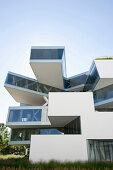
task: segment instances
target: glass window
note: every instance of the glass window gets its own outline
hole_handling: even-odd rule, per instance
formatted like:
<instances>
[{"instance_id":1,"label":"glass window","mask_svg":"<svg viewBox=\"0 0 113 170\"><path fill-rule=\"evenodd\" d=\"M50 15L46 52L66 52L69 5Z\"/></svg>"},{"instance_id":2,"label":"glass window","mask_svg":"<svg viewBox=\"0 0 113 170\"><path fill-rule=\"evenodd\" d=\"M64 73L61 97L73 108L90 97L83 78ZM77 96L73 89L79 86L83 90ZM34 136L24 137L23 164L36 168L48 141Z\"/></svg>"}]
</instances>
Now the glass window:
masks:
<instances>
[{"instance_id":1,"label":"glass window","mask_svg":"<svg viewBox=\"0 0 113 170\"><path fill-rule=\"evenodd\" d=\"M88 154L89 160L93 161L97 160L95 161L113 161L113 140L88 140Z\"/></svg>"},{"instance_id":2,"label":"glass window","mask_svg":"<svg viewBox=\"0 0 113 170\"><path fill-rule=\"evenodd\" d=\"M20 76L11 75L9 72L6 79L6 83L12 85L19 87L25 88L31 90L37 91L43 93L47 94L51 91L56 92L60 91L58 92L64 91L59 89L58 89L54 87L49 86L44 84L39 83L38 81L30 80L26 78L24 78Z\"/></svg>"},{"instance_id":3,"label":"glass window","mask_svg":"<svg viewBox=\"0 0 113 170\"><path fill-rule=\"evenodd\" d=\"M99 79L99 75L95 64L93 61L93 63L88 74L88 75L84 89L84 91L86 91L93 90L97 83Z\"/></svg>"},{"instance_id":4,"label":"glass window","mask_svg":"<svg viewBox=\"0 0 113 170\"><path fill-rule=\"evenodd\" d=\"M109 86L103 88L95 91L93 92L94 100L95 103L103 101L108 99L113 98L113 85L109 85Z\"/></svg>"},{"instance_id":5,"label":"glass window","mask_svg":"<svg viewBox=\"0 0 113 170\"><path fill-rule=\"evenodd\" d=\"M77 75L73 77L69 78L68 79L64 78L64 84L65 88L70 88L83 84L85 84L87 77L87 73L82 73L84 74Z\"/></svg>"},{"instance_id":6,"label":"glass window","mask_svg":"<svg viewBox=\"0 0 113 170\"><path fill-rule=\"evenodd\" d=\"M64 49L31 49L31 54L30 59L62 59Z\"/></svg>"},{"instance_id":7,"label":"glass window","mask_svg":"<svg viewBox=\"0 0 113 170\"><path fill-rule=\"evenodd\" d=\"M56 129L41 129L31 128L27 128L25 129L12 129L11 140L12 141L19 141L30 140L31 139L31 135L34 134L44 134L42 135L46 134L44 135L49 134L59 134L63 133Z\"/></svg>"},{"instance_id":8,"label":"glass window","mask_svg":"<svg viewBox=\"0 0 113 170\"><path fill-rule=\"evenodd\" d=\"M64 134L81 134L81 127L80 120L80 116L78 116L78 117L69 123L65 126L64 127Z\"/></svg>"},{"instance_id":9,"label":"glass window","mask_svg":"<svg viewBox=\"0 0 113 170\"><path fill-rule=\"evenodd\" d=\"M59 130L55 129L40 129L40 134L61 134L61 132Z\"/></svg>"},{"instance_id":10,"label":"glass window","mask_svg":"<svg viewBox=\"0 0 113 170\"><path fill-rule=\"evenodd\" d=\"M12 129L11 140L12 141L21 141L30 140L31 139L31 135L34 134L39 134L40 132L40 130L38 129L31 128L33 129L28 128L26 129Z\"/></svg>"},{"instance_id":11,"label":"glass window","mask_svg":"<svg viewBox=\"0 0 113 170\"><path fill-rule=\"evenodd\" d=\"M14 109L16 110L11 110L9 111L9 115L8 122L21 122L36 121L41 121L41 119L42 109L22 109L18 110Z\"/></svg>"}]
</instances>

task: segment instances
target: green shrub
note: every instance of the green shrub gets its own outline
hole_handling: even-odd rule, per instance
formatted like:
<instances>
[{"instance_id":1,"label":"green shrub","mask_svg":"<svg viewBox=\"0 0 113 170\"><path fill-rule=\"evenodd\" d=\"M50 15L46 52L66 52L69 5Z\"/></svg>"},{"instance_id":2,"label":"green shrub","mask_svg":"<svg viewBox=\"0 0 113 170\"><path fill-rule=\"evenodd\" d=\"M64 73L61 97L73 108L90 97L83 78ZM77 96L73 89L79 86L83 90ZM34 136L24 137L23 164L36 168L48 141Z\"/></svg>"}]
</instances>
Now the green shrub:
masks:
<instances>
[{"instance_id":1,"label":"green shrub","mask_svg":"<svg viewBox=\"0 0 113 170\"><path fill-rule=\"evenodd\" d=\"M95 58L95 60L107 60L105 59L112 60L113 58L113 57L105 57L101 58Z\"/></svg>"}]
</instances>

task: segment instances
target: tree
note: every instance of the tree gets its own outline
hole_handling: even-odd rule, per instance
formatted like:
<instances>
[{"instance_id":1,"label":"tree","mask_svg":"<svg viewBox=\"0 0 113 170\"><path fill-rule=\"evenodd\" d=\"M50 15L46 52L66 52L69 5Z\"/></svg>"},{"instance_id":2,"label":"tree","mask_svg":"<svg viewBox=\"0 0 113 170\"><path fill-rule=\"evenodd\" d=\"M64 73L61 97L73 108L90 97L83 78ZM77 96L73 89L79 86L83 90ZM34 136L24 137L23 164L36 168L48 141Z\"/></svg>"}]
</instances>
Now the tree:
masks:
<instances>
[{"instance_id":1,"label":"tree","mask_svg":"<svg viewBox=\"0 0 113 170\"><path fill-rule=\"evenodd\" d=\"M21 154L25 154L26 146L18 146L8 145L9 139L9 133L8 129L4 123L0 123L0 153L5 154L17 153L17 152Z\"/></svg>"},{"instance_id":2,"label":"tree","mask_svg":"<svg viewBox=\"0 0 113 170\"><path fill-rule=\"evenodd\" d=\"M9 133L8 129L5 125L4 123L0 123L0 152L1 152L7 148L9 139Z\"/></svg>"}]
</instances>

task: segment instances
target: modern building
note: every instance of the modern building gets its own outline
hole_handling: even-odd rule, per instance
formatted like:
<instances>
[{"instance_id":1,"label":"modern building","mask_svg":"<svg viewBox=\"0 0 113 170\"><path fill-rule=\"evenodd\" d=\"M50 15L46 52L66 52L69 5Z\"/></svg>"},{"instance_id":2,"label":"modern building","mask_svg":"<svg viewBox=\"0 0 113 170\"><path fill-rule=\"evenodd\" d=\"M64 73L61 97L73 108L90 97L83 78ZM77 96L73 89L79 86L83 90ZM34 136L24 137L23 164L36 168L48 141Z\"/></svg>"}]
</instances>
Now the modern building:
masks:
<instances>
[{"instance_id":1,"label":"modern building","mask_svg":"<svg viewBox=\"0 0 113 170\"><path fill-rule=\"evenodd\" d=\"M61 46L57 47L46 46L46 47L35 46L31 48L30 61L30 65L35 75L36 79L34 79L10 72L8 72L4 86L16 102L20 103L20 107L9 107L6 125L11 128L10 145L25 145L30 146L30 155L29 159L34 162L55 160L60 161L91 161L95 160L98 161L102 160L113 161L113 62L112 58L105 58L95 59L92 64L90 70L75 76L67 78L66 73L65 48Z\"/></svg>"}]
</instances>

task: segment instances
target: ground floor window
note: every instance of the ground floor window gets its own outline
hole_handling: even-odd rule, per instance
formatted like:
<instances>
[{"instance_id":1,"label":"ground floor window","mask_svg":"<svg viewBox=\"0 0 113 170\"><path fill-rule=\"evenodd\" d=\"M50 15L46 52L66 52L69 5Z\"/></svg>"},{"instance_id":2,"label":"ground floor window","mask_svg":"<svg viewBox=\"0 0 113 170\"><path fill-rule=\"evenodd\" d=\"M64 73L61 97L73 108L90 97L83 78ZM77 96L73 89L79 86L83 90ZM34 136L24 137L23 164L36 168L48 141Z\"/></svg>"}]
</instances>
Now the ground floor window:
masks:
<instances>
[{"instance_id":1,"label":"ground floor window","mask_svg":"<svg viewBox=\"0 0 113 170\"><path fill-rule=\"evenodd\" d=\"M62 130L61 132L62 129L58 128L59 129L55 128L48 128L44 129L30 128L23 129L25 128L21 129L12 129L11 137L11 141L21 141L30 140L31 139L31 135L34 134L41 134L43 135L46 134L44 135L49 134L62 134Z\"/></svg>"},{"instance_id":2,"label":"ground floor window","mask_svg":"<svg viewBox=\"0 0 113 170\"><path fill-rule=\"evenodd\" d=\"M88 140L88 154L89 160L94 161L113 161L113 140Z\"/></svg>"}]
</instances>

